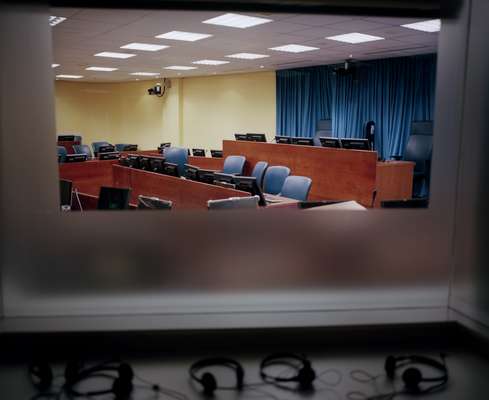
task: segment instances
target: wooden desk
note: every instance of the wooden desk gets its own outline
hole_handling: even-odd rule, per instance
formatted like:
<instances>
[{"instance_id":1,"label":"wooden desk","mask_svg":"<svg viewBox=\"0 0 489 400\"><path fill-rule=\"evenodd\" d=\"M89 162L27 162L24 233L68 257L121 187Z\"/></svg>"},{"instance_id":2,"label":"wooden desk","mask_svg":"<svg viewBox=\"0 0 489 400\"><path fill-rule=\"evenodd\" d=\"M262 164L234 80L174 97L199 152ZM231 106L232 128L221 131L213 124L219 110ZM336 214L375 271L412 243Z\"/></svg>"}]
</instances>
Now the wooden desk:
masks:
<instances>
[{"instance_id":1,"label":"wooden desk","mask_svg":"<svg viewBox=\"0 0 489 400\"><path fill-rule=\"evenodd\" d=\"M257 161L266 161L271 165L281 165L288 166L291 170L291 174L306 176L312 178L312 186L309 196L309 200L355 200L366 206L371 206L376 185L376 168L377 152L326 148L318 147L280 144L224 140L223 145L224 158L230 155L242 155L246 157L245 175L249 175Z\"/></svg>"},{"instance_id":2,"label":"wooden desk","mask_svg":"<svg viewBox=\"0 0 489 400\"><path fill-rule=\"evenodd\" d=\"M113 165L113 184L117 187L128 187L132 189L131 196L131 202L136 204L138 195L156 196L166 200L172 200L174 209L207 209L207 201L232 197L245 197L250 195L246 192L222 187L160 174L131 168L119 165Z\"/></svg>"},{"instance_id":3,"label":"wooden desk","mask_svg":"<svg viewBox=\"0 0 489 400\"><path fill-rule=\"evenodd\" d=\"M75 153L73 147L71 146L76 145L80 145L80 141L57 141L57 146L60 146L65 147L66 150L68 154L73 154Z\"/></svg>"},{"instance_id":4,"label":"wooden desk","mask_svg":"<svg viewBox=\"0 0 489 400\"><path fill-rule=\"evenodd\" d=\"M221 171L223 168L224 163L224 159L222 158L201 157L195 156L189 156L188 159L188 164L189 164L193 165L202 169L205 169L217 171Z\"/></svg>"},{"instance_id":5,"label":"wooden desk","mask_svg":"<svg viewBox=\"0 0 489 400\"><path fill-rule=\"evenodd\" d=\"M98 196L101 186L113 186L113 180L112 165L117 163L119 160L92 160L90 161L71 163L63 163L59 165L59 171L60 179L65 179L73 181L73 187L84 193L91 195Z\"/></svg>"},{"instance_id":6,"label":"wooden desk","mask_svg":"<svg viewBox=\"0 0 489 400\"><path fill-rule=\"evenodd\" d=\"M377 193L374 207L380 207L380 202L386 200L403 200L412 198L413 182L413 174L415 163L407 161L387 161L385 162L378 162L376 170L376 187Z\"/></svg>"}]
</instances>

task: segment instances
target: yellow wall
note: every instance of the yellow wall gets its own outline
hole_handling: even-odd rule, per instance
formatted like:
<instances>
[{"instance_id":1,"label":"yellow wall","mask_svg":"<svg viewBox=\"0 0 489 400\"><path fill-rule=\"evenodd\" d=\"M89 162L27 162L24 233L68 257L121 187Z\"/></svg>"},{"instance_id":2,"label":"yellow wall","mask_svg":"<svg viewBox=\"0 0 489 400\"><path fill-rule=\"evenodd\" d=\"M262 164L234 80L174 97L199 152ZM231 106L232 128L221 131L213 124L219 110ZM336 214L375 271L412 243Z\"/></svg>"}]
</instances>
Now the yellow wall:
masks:
<instances>
[{"instance_id":1,"label":"yellow wall","mask_svg":"<svg viewBox=\"0 0 489 400\"><path fill-rule=\"evenodd\" d=\"M140 149L155 149L160 142L170 142L176 145L217 149L222 148L222 140L234 138L233 134L239 132L265 132L271 139L275 131L275 72L270 72L176 79L172 79L172 89L162 98L147 95L147 89L157 82L143 81L128 83L91 83L56 81L56 124L58 133L78 133L82 135L84 143L89 144L94 141L106 140L112 143L137 143Z\"/></svg>"}]
</instances>

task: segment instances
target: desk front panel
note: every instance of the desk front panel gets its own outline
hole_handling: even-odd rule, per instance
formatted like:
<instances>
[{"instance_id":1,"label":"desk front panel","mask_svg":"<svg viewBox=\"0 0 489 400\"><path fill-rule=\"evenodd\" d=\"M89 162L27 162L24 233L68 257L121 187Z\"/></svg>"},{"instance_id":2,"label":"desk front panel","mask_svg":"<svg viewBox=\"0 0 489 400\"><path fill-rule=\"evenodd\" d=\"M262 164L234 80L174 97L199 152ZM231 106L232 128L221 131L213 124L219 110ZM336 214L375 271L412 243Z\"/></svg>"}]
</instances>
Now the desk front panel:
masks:
<instances>
[{"instance_id":1,"label":"desk front panel","mask_svg":"<svg viewBox=\"0 0 489 400\"><path fill-rule=\"evenodd\" d=\"M59 164L59 171L60 179L65 179L73 181L73 187L77 189L81 192L93 195L98 196L101 186L112 186L113 184L112 165L118 162L117 160L94 160L82 162Z\"/></svg>"}]
</instances>

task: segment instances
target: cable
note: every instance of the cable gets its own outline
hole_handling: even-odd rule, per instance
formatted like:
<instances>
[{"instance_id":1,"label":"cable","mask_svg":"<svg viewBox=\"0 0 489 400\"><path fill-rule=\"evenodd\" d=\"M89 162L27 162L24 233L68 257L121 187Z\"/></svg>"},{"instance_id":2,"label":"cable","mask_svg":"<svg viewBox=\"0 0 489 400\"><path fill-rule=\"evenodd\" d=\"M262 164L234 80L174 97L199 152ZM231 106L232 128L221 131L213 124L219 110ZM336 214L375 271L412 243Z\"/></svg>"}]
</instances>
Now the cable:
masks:
<instances>
[{"instance_id":1,"label":"cable","mask_svg":"<svg viewBox=\"0 0 489 400\"><path fill-rule=\"evenodd\" d=\"M83 212L83 210L79 196L78 191L78 190L76 187L74 190L75 196L77 199L79 205L80 211L81 212Z\"/></svg>"}]
</instances>

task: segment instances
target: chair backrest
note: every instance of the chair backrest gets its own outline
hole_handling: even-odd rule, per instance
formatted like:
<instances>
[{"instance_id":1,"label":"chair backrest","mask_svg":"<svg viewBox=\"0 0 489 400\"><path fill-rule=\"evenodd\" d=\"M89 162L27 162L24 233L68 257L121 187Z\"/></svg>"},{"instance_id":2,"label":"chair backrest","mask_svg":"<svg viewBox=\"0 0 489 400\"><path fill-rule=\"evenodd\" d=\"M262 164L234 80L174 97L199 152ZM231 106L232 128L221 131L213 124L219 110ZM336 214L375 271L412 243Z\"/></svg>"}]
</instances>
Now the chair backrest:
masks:
<instances>
[{"instance_id":1,"label":"chair backrest","mask_svg":"<svg viewBox=\"0 0 489 400\"><path fill-rule=\"evenodd\" d=\"M265 173L263 186L264 188L264 192L271 194L279 194L282 190L282 188L286 178L290 175L290 168L283 166L272 166L267 169Z\"/></svg>"},{"instance_id":2,"label":"chair backrest","mask_svg":"<svg viewBox=\"0 0 489 400\"><path fill-rule=\"evenodd\" d=\"M244 156L231 155L231 156L226 157L224 163L222 172L228 174L233 174L242 175L246 159Z\"/></svg>"},{"instance_id":3,"label":"chair backrest","mask_svg":"<svg viewBox=\"0 0 489 400\"><path fill-rule=\"evenodd\" d=\"M89 146L80 144L81 145L74 145L72 146L75 153L80 154L86 154L88 158L92 158L92 152Z\"/></svg>"},{"instance_id":4,"label":"chair backrest","mask_svg":"<svg viewBox=\"0 0 489 400\"><path fill-rule=\"evenodd\" d=\"M181 176L184 176L185 170L185 166L188 162L188 152L187 148L173 147L169 147L164 149L164 155L166 162L173 163L178 165L178 169Z\"/></svg>"},{"instance_id":5,"label":"chair backrest","mask_svg":"<svg viewBox=\"0 0 489 400\"><path fill-rule=\"evenodd\" d=\"M263 185L263 179L266 171L268 167L268 163L264 161L260 161L255 164L253 171L252 170L251 176L255 177L257 183L262 189Z\"/></svg>"},{"instance_id":6,"label":"chair backrest","mask_svg":"<svg viewBox=\"0 0 489 400\"><path fill-rule=\"evenodd\" d=\"M127 145L128 144L122 143L117 143L119 144L115 144L115 150L119 152L122 152Z\"/></svg>"},{"instance_id":7,"label":"chair backrest","mask_svg":"<svg viewBox=\"0 0 489 400\"><path fill-rule=\"evenodd\" d=\"M404 153L403 159L407 161L412 161L416 163L415 172L422 173L426 173L429 171L426 171L427 165L431 159L432 153L432 136L428 135L411 135L406 146Z\"/></svg>"},{"instance_id":8,"label":"chair backrest","mask_svg":"<svg viewBox=\"0 0 489 400\"><path fill-rule=\"evenodd\" d=\"M67 154L67 151L65 147L63 146L57 146L57 150L58 158L60 162L64 162Z\"/></svg>"},{"instance_id":9,"label":"chair backrest","mask_svg":"<svg viewBox=\"0 0 489 400\"><path fill-rule=\"evenodd\" d=\"M258 207L259 197L257 196L252 196L248 197L233 197L225 199L215 200L209 200L207 203L209 210L242 209L255 209Z\"/></svg>"},{"instance_id":10,"label":"chair backrest","mask_svg":"<svg viewBox=\"0 0 489 400\"><path fill-rule=\"evenodd\" d=\"M326 119L328 120L318 120L317 124L316 125L316 129L317 131L321 130L332 131L332 120L330 119Z\"/></svg>"},{"instance_id":11,"label":"chair backrest","mask_svg":"<svg viewBox=\"0 0 489 400\"><path fill-rule=\"evenodd\" d=\"M301 201L306 201L312 184L312 180L310 178L302 176L288 176L285 180L280 195L284 197L295 199Z\"/></svg>"},{"instance_id":12,"label":"chair backrest","mask_svg":"<svg viewBox=\"0 0 489 400\"><path fill-rule=\"evenodd\" d=\"M413 135L433 135L433 121L412 121L411 124L411 129L410 134Z\"/></svg>"},{"instance_id":13,"label":"chair backrest","mask_svg":"<svg viewBox=\"0 0 489 400\"><path fill-rule=\"evenodd\" d=\"M94 153L98 153L98 149L102 146L106 146L111 144L105 141L100 141L98 142L92 142L92 148Z\"/></svg>"}]
</instances>

